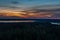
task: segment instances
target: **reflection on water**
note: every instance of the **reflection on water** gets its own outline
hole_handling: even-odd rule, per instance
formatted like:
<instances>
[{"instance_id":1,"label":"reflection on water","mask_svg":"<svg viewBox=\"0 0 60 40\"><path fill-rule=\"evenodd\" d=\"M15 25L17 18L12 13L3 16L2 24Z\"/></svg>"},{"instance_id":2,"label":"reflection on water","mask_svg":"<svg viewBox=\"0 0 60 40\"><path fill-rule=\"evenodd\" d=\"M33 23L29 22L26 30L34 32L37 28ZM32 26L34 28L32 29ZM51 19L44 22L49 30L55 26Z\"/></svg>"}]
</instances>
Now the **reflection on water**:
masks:
<instances>
[{"instance_id":1,"label":"reflection on water","mask_svg":"<svg viewBox=\"0 0 60 40\"><path fill-rule=\"evenodd\" d=\"M11 23L22 22L34 22L36 21L28 20L19 20L21 21L17 20L15 21L0 21L0 23Z\"/></svg>"},{"instance_id":2,"label":"reflection on water","mask_svg":"<svg viewBox=\"0 0 60 40\"><path fill-rule=\"evenodd\" d=\"M60 25L60 23L56 22L58 23L52 22L51 23L51 24Z\"/></svg>"}]
</instances>

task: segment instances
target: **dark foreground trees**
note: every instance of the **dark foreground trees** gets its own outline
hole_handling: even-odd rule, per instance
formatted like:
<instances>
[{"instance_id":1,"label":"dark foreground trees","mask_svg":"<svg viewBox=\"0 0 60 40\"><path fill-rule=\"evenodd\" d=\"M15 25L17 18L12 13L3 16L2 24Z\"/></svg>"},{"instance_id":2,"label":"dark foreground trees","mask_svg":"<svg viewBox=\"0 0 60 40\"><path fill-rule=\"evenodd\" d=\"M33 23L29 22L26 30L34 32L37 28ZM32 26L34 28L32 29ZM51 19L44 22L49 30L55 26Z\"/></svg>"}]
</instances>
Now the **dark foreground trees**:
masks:
<instances>
[{"instance_id":1,"label":"dark foreground trees","mask_svg":"<svg viewBox=\"0 0 60 40\"><path fill-rule=\"evenodd\" d=\"M7 40L60 40L60 26L56 25L53 25L49 23L14 23L8 24L10 23L4 23L6 24L1 23L0 26L0 39Z\"/></svg>"}]
</instances>

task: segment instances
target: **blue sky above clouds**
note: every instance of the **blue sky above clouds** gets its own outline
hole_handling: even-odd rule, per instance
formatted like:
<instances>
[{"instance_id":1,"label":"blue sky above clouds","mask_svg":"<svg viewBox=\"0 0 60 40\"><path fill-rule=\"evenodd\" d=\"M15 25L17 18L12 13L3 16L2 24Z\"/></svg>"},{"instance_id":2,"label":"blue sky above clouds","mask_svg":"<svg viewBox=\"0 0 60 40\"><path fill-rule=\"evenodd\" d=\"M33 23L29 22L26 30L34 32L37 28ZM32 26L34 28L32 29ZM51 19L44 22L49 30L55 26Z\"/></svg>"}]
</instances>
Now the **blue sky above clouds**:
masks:
<instances>
[{"instance_id":1,"label":"blue sky above clouds","mask_svg":"<svg viewBox=\"0 0 60 40\"><path fill-rule=\"evenodd\" d=\"M4 6L2 7L6 6L4 7L9 6L7 7L11 6L14 6L23 8L28 7L38 6L45 5L55 5L60 4L60 0L0 0L0 6Z\"/></svg>"}]
</instances>

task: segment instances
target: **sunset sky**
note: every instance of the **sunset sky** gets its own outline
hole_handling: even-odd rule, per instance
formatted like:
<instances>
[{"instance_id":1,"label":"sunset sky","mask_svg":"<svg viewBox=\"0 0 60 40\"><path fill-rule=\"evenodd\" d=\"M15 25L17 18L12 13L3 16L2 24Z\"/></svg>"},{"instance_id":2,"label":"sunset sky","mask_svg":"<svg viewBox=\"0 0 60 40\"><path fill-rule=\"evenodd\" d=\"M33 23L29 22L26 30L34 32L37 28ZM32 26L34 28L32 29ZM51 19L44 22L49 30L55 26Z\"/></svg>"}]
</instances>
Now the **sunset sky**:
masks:
<instances>
[{"instance_id":1,"label":"sunset sky","mask_svg":"<svg viewBox=\"0 0 60 40\"><path fill-rule=\"evenodd\" d=\"M13 19L13 18L39 18L40 19L40 18L48 19L49 17L50 19L60 19L60 0L0 0L0 19L8 19L9 18ZM56 11L51 11L51 10L56 10ZM46 11L46 10L50 10L50 11ZM41 11L41 10L44 10L44 11ZM58 11L57 11L58 10Z\"/></svg>"}]
</instances>

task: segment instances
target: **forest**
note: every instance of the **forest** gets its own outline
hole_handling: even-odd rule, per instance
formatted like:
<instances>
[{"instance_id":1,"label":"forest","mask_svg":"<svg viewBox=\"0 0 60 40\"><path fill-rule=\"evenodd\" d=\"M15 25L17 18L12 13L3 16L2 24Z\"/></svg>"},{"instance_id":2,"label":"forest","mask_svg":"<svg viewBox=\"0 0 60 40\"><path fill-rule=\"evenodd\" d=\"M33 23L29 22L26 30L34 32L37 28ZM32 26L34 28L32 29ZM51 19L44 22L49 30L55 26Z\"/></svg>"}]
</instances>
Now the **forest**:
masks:
<instances>
[{"instance_id":1,"label":"forest","mask_svg":"<svg viewBox=\"0 0 60 40\"><path fill-rule=\"evenodd\" d=\"M47 23L34 22L28 23L29 22L26 23L23 22L19 23L0 23L0 39L5 40L60 40L60 25L53 25L49 23L45 22Z\"/></svg>"}]
</instances>

